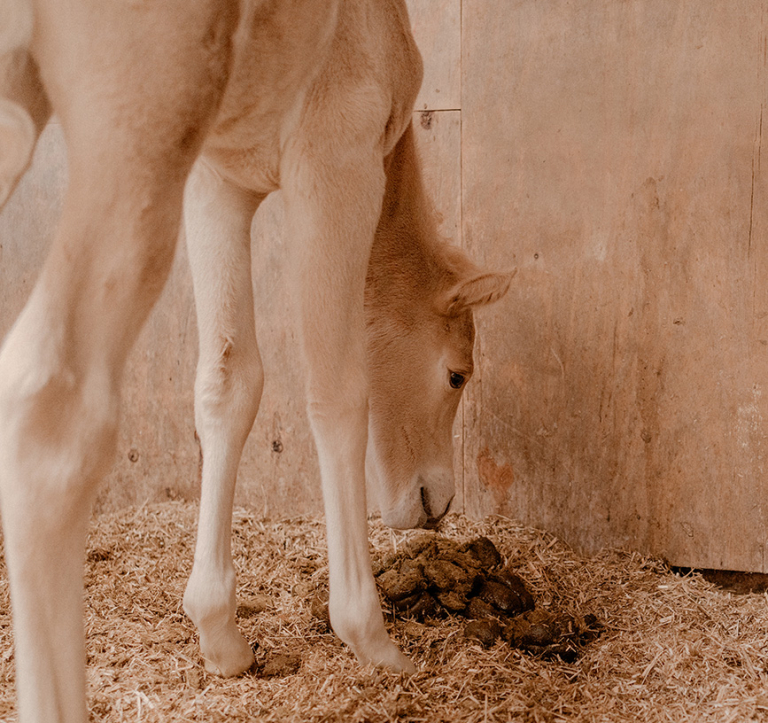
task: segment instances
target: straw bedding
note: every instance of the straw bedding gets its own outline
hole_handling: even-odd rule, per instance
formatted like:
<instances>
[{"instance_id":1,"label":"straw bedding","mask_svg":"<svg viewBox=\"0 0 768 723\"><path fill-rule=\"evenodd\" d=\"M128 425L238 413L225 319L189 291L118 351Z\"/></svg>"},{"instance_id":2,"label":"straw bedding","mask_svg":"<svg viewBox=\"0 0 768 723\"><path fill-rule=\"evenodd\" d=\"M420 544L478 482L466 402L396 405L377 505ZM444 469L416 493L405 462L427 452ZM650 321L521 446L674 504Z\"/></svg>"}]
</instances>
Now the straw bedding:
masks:
<instances>
[{"instance_id":1,"label":"straw bedding","mask_svg":"<svg viewBox=\"0 0 768 723\"><path fill-rule=\"evenodd\" d=\"M523 721L534 723L565 721L768 721L768 607L763 594L733 595L696 574L677 575L660 561L615 550L583 558L553 537L499 517L476 523L459 516L448 516L439 533L461 543L483 534L489 537L527 585L540 609L571 616L595 615L602 624L601 634L582 649L575 661L523 652L500 640L487 649L464 636L466 618L452 617L421 622L396 619L389 623L392 636L417 664L418 674L404 677L359 666L345 647L311 613L311 600L327 578L324 530L320 520L263 521L240 509L235 516L233 546L239 574L240 626L249 640L258 642L258 667L237 679L219 679L204 672L193 627L183 614L180 601L192 561L196 507L188 503L173 502L96 517L89 539L86 572L86 614L89 704L93 721L284 721L376 723L387 721ZM2 567L0 579L0 720L14 720L14 676L7 579ZM414 533L392 533L373 521L371 534L373 555L380 558L403 548Z\"/></svg>"}]
</instances>

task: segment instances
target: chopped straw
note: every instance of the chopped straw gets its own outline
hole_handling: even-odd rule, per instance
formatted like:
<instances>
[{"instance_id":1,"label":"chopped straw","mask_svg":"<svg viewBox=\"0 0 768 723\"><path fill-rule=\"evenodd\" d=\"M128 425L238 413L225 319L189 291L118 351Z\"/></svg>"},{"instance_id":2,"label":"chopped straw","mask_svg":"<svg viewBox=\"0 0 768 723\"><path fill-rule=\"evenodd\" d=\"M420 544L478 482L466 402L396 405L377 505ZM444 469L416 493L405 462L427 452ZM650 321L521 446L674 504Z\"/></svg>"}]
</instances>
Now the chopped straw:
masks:
<instances>
[{"instance_id":1,"label":"chopped straw","mask_svg":"<svg viewBox=\"0 0 768 723\"><path fill-rule=\"evenodd\" d=\"M172 721L276 721L378 723L398 721L457 722L526 721L532 723L567 721L768 721L768 609L764 594L735 595L717 588L697 573L677 575L660 561L634 553L611 550L590 558L582 557L552 536L496 516L479 523L452 514L441 525L440 534L461 541L488 535L529 586L539 607L572 615L596 614L605 628L575 662L541 658L498 642L487 650L463 637L464 618L450 618L422 623L398 620L388 623L392 637L419 667L410 678L360 666L349 650L310 613L311 596L327 579L325 534L321 520L262 521L249 511L237 510L232 528L240 602L258 601L237 621L248 640L258 642L257 658L264 661L284 652L300 657L298 672L280 677L261 677L257 672L226 680L207 674L203 668L195 630L182 611L181 599L193 556L196 505L172 502L96 517L88 542L85 606L88 666L88 696L92 721L145 723ZM1 567L0 584L0 721L15 720L15 680L7 575ZM394 533L371 521L372 552L380 558L402 547L414 533Z\"/></svg>"}]
</instances>

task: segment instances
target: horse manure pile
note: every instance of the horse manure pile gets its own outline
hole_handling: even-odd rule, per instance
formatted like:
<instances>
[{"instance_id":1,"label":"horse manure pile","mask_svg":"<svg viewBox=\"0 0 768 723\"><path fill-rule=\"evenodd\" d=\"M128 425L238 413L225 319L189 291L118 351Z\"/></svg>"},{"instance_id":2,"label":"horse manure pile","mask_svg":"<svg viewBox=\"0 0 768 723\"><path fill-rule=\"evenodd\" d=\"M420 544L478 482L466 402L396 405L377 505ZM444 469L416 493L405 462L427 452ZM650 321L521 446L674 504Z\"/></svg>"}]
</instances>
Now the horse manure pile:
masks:
<instances>
[{"instance_id":1,"label":"horse manure pile","mask_svg":"<svg viewBox=\"0 0 768 723\"><path fill-rule=\"evenodd\" d=\"M425 535L414 540L402 551L373 562L373 569L385 606L394 618L424 621L459 615L469 619L464 628L464 637L489 648L500 639L515 648L544 656L555 655L568 662L575 660L585 645L599 636L602 626L595 615L574 616L538 608L525 582L504 560L492 541L486 537L478 537L464 544L434 535ZM317 594L310 605L315 617L328 623L327 592Z\"/></svg>"}]
</instances>

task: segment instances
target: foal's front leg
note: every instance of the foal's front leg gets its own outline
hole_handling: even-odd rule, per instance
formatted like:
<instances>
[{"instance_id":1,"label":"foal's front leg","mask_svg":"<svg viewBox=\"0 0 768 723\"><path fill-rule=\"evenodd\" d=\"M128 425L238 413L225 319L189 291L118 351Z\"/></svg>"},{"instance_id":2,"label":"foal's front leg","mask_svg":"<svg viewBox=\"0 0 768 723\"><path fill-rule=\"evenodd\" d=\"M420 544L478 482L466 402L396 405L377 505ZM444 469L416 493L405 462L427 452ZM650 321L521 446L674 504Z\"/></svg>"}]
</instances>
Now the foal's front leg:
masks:
<instances>
[{"instance_id":1,"label":"foal's front leg","mask_svg":"<svg viewBox=\"0 0 768 723\"><path fill-rule=\"evenodd\" d=\"M374 148L350 149L340 155L338 144L332 144L331 163L317 162L322 142L313 137L312 149L295 149L297 155L287 159L282 170L287 223L292 243L296 243L296 266L293 277L293 297L298 305L301 341L307 377L308 414L319 458L326 518L330 583L330 616L333 629L364 664L381 665L399 671L415 671L413 664L397 649L386 632L369 556L364 474L368 419L368 387L364 337L365 333L363 299L369 253L381 208L385 181L381 154Z\"/></svg>"},{"instance_id":2,"label":"foal's front leg","mask_svg":"<svg viewBox=\"0 0 768 723\"><path fill-rule=\"evenodd\" d=\"M250 224L261 198L226 182L204 159L199 159L190 176L185 192L185 219L187 244L193 277L199 333L199 356L195 389L195 420L203 455L201 502L194 564L184 597L184 608L199 630L201 648L207 671L227 676L239 674L253 663L253 653L235 624L236 601L235 594L236 582L230 542L232 509L237 471L242 451L258 410L263 384L262 366L255 334L251 273Z\"/></svg>"},{"instance_id":3,"label":"foal's front leg","mask_svg":"<svg viewBox=\"0 0 768 723\"><path fill-rule=\"evenodd\" d=\"M0 499L13 613L19 720L23 723L83 723L87 720L84 634L82 620L82 574L86 531L96 485L111 460L116 438L120 377L132 343L161 290L171 264L179 222L184 181L217 105L228 75L229 39L237 24L237 5L228 2L208 0L146 4L140 9L117 3L63 3L35 1L40 73L47 81L67 139L70 177L60 225L32 295L0 351ZM72 27L87 27L87 33L66 34Z\"/></svg>"}]
</instances>

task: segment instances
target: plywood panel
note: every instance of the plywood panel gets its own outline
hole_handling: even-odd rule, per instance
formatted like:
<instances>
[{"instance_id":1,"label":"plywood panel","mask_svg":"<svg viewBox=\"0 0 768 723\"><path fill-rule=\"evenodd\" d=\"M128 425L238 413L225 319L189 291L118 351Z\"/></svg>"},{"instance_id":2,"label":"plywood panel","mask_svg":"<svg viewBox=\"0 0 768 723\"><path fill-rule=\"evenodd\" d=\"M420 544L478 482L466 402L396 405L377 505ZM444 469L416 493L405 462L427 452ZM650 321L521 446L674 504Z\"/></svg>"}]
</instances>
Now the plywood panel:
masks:
<instances>
[{"instance_id":1,"label":"plywood panel","mask_svg":"<svg viewBox=\"0 0 768 723\"><path fill-rule=\"evenodd\" d=\"M425 111L414 113L413 120L416 131L417 148L422 166L423 180L438 220L438 233L446 242L462 247L461 212L461 113L457 111ZM462 400L457 411L453 432L456 493L451 510L462 511L464 506L464 407Z\"/></svg>"},{"instance_id":2,"label":"plywood panel","mask_svg":"<svg viewBox=\"0 0 768 723\"><path fill-rule=\"evenodd\" d=\"M422 165L423 179L437 216L439 235L453 245L461 246L461 113L457 111L426 111L413 113L413 121L416 132L417 147Z\"/></svg>"},{"instance_id":3,"label":"plywood panel","mask_svg":"<svg viewBox=\"0 0 768 723\"><path fill-rule=\"evenodd\" d=\"M420 93L414 108L420 110L457 110L461 108L461 0L407 0L413 33L424 60L424 76Z\"/></svg>"},{"instance_id":4,"label":"plywood panel","mask_svg":"<svg viewBox=\"0 0 768 723\"><path fill-rule=\"evenodd\" d=\"M66 154L59 124L51 123L41 136L34 154L32 171L20 180L18 187L0 215L0 339L4 337L22 308L35 281L49 245L51 234L60 211L66 179Z\"/></svg>"},{"instance_id":5,"label":"plywood panel","mask_svg":"<svg viewBox=\"0 0 768 723\"><path fill-rule=\"evenodd\" d=\"M240 475L240 499L270 517L322 512L319 472L306 414L302 372L295 326L291 314L292 305L283 282L290 264L291 244L283 235L283 209L280 194L275 194L262 205L254 221L252 236L254 295L257 312L257 333L265 367L265 388L258 416L244 452Z\"/></svg>"},{"instance_id":6,"label":"plywood panel","mask_svg":"<svg viewBox=\"0 0 768 723\"><path fill-rule=\"evenodd\" d=\"M745 0L727 4L686 1L540 3L535 1L463 0L463 218L466 245L495 265L520 268L509 298L480 318L479 372L467 404L467 468L468 508L475 514L501 512L547 528L587 551L613 544L662 554L676 564L766 571L768 528L765 511L768 398L768 288L766 284L766 168L760 163L766 93L766 3Z\"/></svg>"}]
</instances>

